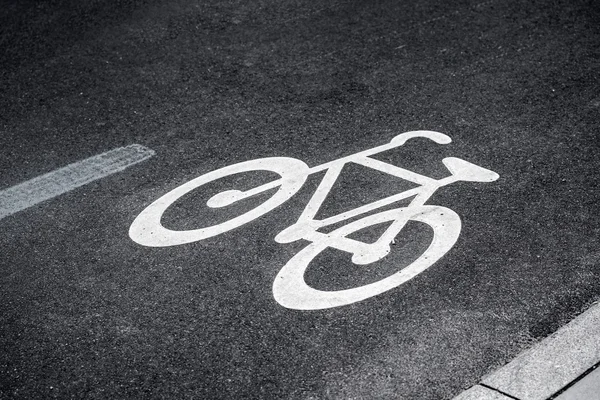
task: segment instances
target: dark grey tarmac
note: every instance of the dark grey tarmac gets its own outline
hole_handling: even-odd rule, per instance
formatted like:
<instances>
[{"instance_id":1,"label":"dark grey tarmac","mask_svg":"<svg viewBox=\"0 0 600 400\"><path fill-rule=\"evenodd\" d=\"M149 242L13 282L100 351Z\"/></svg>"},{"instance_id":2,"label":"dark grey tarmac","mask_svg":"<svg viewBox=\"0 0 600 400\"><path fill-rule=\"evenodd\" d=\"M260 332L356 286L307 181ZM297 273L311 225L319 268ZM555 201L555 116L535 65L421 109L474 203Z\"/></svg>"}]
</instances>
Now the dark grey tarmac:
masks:
<instances>
[{"instance_id":1,"label":"dark grey tarmac","mask_svg":"<svg viewBox=\"0 0 600 400\"><path fill-rule=\"evenodd\" d=\"M600 5L592 0L390 1L165 1L28 1L4 1L0 13L0 190L114 148L137 143L156 151L156 156L140 164L0 220L0 398L287 398L291 399L352 398L450 399L537 341L549 335L600 298L600 193L599 189L600 77ZM431 176L444 177L443 156L460 157L499 173L501 179L489 184L458 183L439 190L427 203L445 206L460 214L463 227L458 242L439 262L402 286L354 305L319 311L296 311L283 308L272 298L272 281L283 265L309 242L280 245L272 238L295 221L319 180L314 176L291 201L258 220L226 234L192 244L161 248L142 247L128 238L129 225L147 205L170 190L208 171L250 159L275 156L295 157L312 166L386 143L399 133L420 128L449 134L454 143L442 147L420 139L379 158ZM354 267L346 253L328 249L307 272L306 281L325 290L372 282L397 270L404 256L427 246L431 233L416 226L402 246L370 269ZM376 199L403 186L353 166L322 212L333 213ZM227 219L238 209L208 215L199 192L180 200L163 220L171 229L193 229L213 218Z\"/></svg>"}]
</instances>

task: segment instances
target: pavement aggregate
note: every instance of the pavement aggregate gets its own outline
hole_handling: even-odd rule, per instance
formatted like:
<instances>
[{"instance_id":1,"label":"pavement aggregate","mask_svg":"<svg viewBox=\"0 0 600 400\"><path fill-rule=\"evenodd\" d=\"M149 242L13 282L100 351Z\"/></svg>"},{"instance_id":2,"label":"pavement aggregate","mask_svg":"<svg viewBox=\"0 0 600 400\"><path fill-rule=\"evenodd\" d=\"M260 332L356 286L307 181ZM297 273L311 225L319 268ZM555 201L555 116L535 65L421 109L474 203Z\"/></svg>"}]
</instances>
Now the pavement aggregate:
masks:
<instances>
[{"instance_id":1,"label":"pavement aggregate","mask_svg":"<svg viewBox=\"0 0 600 400\"><path fill-rule=\"evenodd\" d=\"M450 399L563 325L600 298L598 135L600 128L600 6L589 0L430 1L275 1L113 1L7 2L0 15L0 190L109 150L137 143L155 151L154 158L0 220L0 348L0 398L360 398ZM448 134L454 142L442 146L418 139L378 158L433 177L447 176L442 157L459 157L499 173L500 179L492 183L458 183L439 190L427 203L449 207L462 218L462 230L456 245L428 270L396 289L352 305L304 313L283 308L272 298L272 281L283 265L309 242L278 244L272 238L297 219L319 180L313 176L291 200L260 219L220 236L182 246L155 248L139 246L127 236L132 221L152 201L193 178L228 165L260 157L295 157L313 166L389 142L397 134L422 128ZM426 246L430 232L415 224L409 233L413 240L361 275L347 254L328 248L306 274L324 289L369 282L391 272ZM323 213L336 213L405 188L406 182L391 182L351 166ZM227 209L218 215L203 207L201 192L181 200L164 219L175 230L235 216L241 209ZM249 176L249 185L263 178Z\"/></svg>"}]
</instances>

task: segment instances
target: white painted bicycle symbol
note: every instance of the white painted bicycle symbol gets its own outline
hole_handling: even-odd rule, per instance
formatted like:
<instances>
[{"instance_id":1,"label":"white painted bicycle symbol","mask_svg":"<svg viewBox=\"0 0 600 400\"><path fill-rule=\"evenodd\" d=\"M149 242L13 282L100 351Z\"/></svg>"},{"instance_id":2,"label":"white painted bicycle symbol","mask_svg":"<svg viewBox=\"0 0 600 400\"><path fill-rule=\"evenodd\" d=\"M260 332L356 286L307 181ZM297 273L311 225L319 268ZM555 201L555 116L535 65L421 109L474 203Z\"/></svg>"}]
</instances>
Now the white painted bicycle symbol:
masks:
<instances>
[{"instance_id":1,"label":"white painted bicycle symbol","mask_svg":"<svg viewBox=\"0 0 600 400\"><path fill-rule=\"evenodd\" d=\"M441 160L452 175L439 179L430 178L373 158L371 156L403 145L407 140L418 137L427 138L439 144L448 144L452 139L441 133L430 131L413 131L397 135L390 143L310 168L300 160L284 157L263 158L239 163L210 172L181 185L156 200L140 213L130 227L129 234L134 241L142 245L153 247L174 246L198 241L224 233L252 221L277 207L292 197L302 186L309 175L322 171L326 171L319 186L296 222L275 236L277 243L289 243L302 239L312 242L293 257L280 271L274 280L273 297L283 306L291 309L312 310L336 307L351 304L377 295L399 286L431 266L453 247L459 236L461 225L460 217L449 208L424 204L437 189L457 181L492 182L499 178L499 174L458 158L449 157ZM353 263L363 265L380 260L390 252L391 244L408 221L419 221L433 228L433 238L427 249L414 261L399 271L378 281L349 289L330 291L318 290L305 283L304 274L310 262L325 249L332 248L351 253ZM227 207L239 201L272 189L278 189L269 199L255 208L223 223L199 229L180 231L169 230L161 225L162 214L176 201L194 189L221 178L248 171L271 171L277 173L281 178L246 191L230 190L219 193L208 200L207 205L212 208ZM416 183L417 187L321 220L314 219L345 165L350 162L377 170ZM373 243L364 243L347 237L352 233L381 223L390 223L384 233ZM409 205L368 215L327 233L319 232L321 228L344 221L412 197Z\"/></svg>"}]
</instances>

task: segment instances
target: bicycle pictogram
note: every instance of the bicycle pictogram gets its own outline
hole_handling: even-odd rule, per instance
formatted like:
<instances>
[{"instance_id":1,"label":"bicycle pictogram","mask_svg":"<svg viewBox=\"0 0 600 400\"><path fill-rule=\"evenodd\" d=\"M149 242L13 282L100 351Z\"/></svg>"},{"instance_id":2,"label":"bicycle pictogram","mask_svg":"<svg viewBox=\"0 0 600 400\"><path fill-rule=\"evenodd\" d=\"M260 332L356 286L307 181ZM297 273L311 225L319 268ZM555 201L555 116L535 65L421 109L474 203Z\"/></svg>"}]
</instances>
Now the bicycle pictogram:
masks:
<instances>
[{"instance_id":1,"label":"bicycle pictogram","mask_svg":"<svg viewBox=\"0 0 600 400\"><path fill-rule=\"evenodd\" d=\"M451 175L441 179L434 179L373 158L376 154L401 146L411 138L426 138L438 144L447 144L452 141L446 134L430 131L413 131L400 134L386 144L312 167L297 159L285 157L269 157L242 162L213 171L196 178L170 191L145 208L132 223L129 232L130 237L139 244L152 247L174 246L198 241L219 235L252 221L274 209L292 197L302 186L310 174L325 172L321 182L296 222L276 235L275 242L288 243L302 239L312 242L288 261L278 273L273 284L273 296L278 303L287 308L307 310L323 309L351 304L378 295L402 284L430 267L452 248L459 236L461 228L461 218L449 208L424 203L440 188L458 181L493 182L500 176L494 172L458 158L450 157L441 160ZM390 252L391 244L409 220L428 224L433 229L433 238L427 249L414 261L399 271L378 281L349 289L330 291L318 290L305 283L304 274L310 262L325 249L332 248L351 253L353 263L363 265L380 260ZM273 189L278 189L270 198L253 209L222 223L198 229L179 231L167 229L160 223L164 212L176 201L193 190L224 177L250 171L269 171L277 173L280 178L246 191L229 190L216 194L206 202L210 208L230 207L240 201ZM419 186L321 220L315 218L345 165L351 162L413 182ZM383 223L389 223L383 234L373 243L364 243L347 236L357 231ZM326 233L320 232L319 229L351 219L406 199L411 199L408 205L368 215Z\"/></svg>"}]
</instances>

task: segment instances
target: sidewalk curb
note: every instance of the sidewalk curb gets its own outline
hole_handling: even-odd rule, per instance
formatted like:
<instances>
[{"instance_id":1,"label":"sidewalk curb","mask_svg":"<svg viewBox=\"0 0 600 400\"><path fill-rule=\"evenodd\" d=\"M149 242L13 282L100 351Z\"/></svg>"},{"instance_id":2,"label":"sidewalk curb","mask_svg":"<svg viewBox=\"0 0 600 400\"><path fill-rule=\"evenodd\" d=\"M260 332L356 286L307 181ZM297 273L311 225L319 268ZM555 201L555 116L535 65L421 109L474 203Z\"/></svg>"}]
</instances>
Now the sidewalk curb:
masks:
<instances>
[{"instance_id":1,"label":"sidewalk curb","mask_svg":"<svg viewBox=\"0 0 600 400\"><path fill-rule=\"evenodd\" d=\"M459 395L452 400L514 400L513 398L505 395L495 390L480 385L476 385L463 392Z\"/></svg>"},{"instance_id":2,"label":"sidewalk curb","mask_svg":"<svg viewBox=\"0 0 600 400\"><path fill-rule=\"evenodd\" d=\"M600 361L600 303L594 303L590 308L553 334L531 348L523 352L506 365L483 377L479 384L458 395L454 400L468 400L472 399L485 400L513 399L520 400L545 400L555 395L572 382L588 371Z\"/></svg>"}]
</instances>

